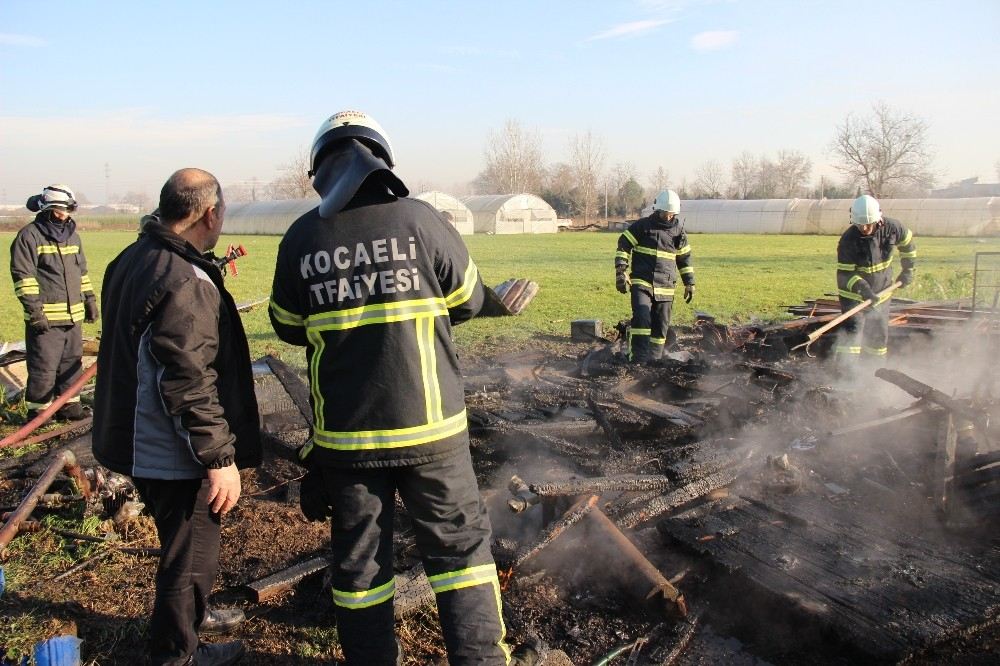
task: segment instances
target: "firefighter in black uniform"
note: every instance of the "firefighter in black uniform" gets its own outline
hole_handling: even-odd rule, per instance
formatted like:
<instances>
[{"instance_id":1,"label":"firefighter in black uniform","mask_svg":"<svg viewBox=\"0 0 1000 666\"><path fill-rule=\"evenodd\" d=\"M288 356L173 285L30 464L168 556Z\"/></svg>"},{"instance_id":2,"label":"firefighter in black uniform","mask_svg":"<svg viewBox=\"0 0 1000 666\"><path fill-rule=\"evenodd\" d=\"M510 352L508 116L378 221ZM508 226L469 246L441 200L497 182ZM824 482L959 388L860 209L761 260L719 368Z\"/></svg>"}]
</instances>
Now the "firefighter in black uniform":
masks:
<instances>
[{"instance_id":1,"label":"firefighter in black uniform","mask_svg":"<svg viewBox=\"0 0 1000 666\"><path fill-rule=\"evenodd\" d=\"M28 375L25 397L29 420L48 406L77 380L81 373L82 341L81 320L92 324L99 316L96 297L89 277L81 241L70 213L78 207L72 189L59 184L46 187L41 194L29 198L25 207L37 214L34 220L19 231L10 248L10 268L16 296L22 303L26 325L25 337ZM87 416L78 396L73 396L55 413L58 418L78 420Z\"/></svg>"},{"instance_id":2,"label":"firefighter in black uniform","mask_svg":"<svg viewBox=\"0 0 1000 666\"><path fill-rule=\"evenodd\" d=\"M616 289L623 294L631 290L632 317L629 338L629 360L640 363L661 358L666 343L678 273L684 285L684 299L688 304L692 300L695 289L694 269L691 265L691 250L683 225L676 216L680 210L680 199L673 190L665 190L657 195L654 201L652 214L633 223L620 236L615 257ZM626 274L631 260L631 273Z\"/></svg>"},{"instance_id":3,"label":"firefighter in black uniform","mask_svg":"<svg viewBox=\"0 0 1000 666\"><path fill-rule=\"evenodd\" d=\"M877 361L884 359L887 353L889 302L891 294L878 297L879 293L898 281L905 287L913 282L916 251L912 231L895 219L883 217L878 201L872 196L862 195L853 202L850 217L851 225L842 235L838 244L837 284L842 312L846 311L867 300L873 304L846 322L837 337L833 351L842 359L865 357ZM896 279L892 279L892 252L898 246L902 270Z\"/></svg>"},{"instance_id":4,"label":"firefighter in black uniform","mask_svg":"<svg viewBox=\"0 0 1000 666\"><path fill-rule=\"evenodd\" d=\"M282 340L305 347L314 417L313 438L299 453L309 470L301 486L301 508L308 519L321 520L330 515L334 559L332 592L341 644L349 665L394 665L401 656L394 635L393 516L397 491L411 517L424 566L436 598L450 664L509 664L497 572L490 549L491 527L479 493L470 457L463 383L450 328L475 316L482 306L485 288L458 232L430 205L407 197L408 190L393 172L393 154L384 130L364 112L346 111L335 114L322 124L311 149L310 174L322 203L293 222L279 246L269 312L273 328Z\"/></svg>"}]
</instances>

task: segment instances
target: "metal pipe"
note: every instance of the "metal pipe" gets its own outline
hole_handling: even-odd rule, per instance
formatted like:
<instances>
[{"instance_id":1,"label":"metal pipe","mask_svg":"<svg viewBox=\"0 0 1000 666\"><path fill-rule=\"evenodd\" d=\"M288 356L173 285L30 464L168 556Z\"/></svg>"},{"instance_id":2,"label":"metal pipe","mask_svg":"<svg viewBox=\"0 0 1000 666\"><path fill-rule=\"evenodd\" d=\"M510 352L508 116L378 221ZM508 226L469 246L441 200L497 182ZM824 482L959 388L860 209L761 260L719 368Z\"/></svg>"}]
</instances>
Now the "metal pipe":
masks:
<instances>
[{"instance_id":1,"label":"metal pipe","mask_svg":"<svg viewBox=\"0 0 1000 666\"><path fill-rule=\"evenodd\" d=\"M96 361L88 368L81 375L71 386L50 405L29 422L23 426L17 431L0 440L0 448L16 445L35 429L43 424L59 409L73 397L77 395L88 381L96 375L97 369Z\"/></svg>"},{"instance_id":2,"label":"metal pipe","mask_svg":"<svg viewBox=\"0 0 1000 666\"><path fill-rule=\"evenodd\" d=\"M686 603L683 596L619 529L598 507L586 513L586 519L590 526L594 528L623 555L627 558L631 566L617 568L632 584L633 596L644 602L664 603L666 611L683 618L687 613Z\"/></svg>"},{"instance_id":3,"label":"metal pipe","mask_svg":"<svg viewBox=\"0 0 1000 666\"><path fill-rule=\"evenodd\" d=\"M0 531L0 557L2 557L7 546L18 533L20 523L29 517L37 504L39 499L48 489L58 474L65 468L76 466L76 457L70 449L63 449L55 454L45 471L28 494L10 516Z\"/></svg>"}]
</instances>

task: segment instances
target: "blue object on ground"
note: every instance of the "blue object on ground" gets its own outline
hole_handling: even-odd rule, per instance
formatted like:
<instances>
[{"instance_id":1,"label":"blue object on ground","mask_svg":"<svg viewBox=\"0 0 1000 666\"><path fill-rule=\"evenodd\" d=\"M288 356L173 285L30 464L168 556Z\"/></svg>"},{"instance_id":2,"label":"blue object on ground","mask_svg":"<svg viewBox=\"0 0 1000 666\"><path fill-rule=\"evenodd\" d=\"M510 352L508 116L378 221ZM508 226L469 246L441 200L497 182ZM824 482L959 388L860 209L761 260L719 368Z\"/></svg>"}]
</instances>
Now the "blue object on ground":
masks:
<instances>
[{"instance_id":1,"label":"blue object on ground","mask_svg":"<svg viewBox=\"0 0 1000 666\"><path fill-rule=\"evenodd\" d=\"M80 645L82 641L74 635L62 635L36 644L33 651L34 662L35 666L80 666Z\"/></svg>"},{"instance_id":2,"label":"blue object on ground","mask_svg":"<svg viewBox=\"0 0 1000 666\"><path fill-rule=\"evenodd\" d=\"M0 567L0 597L2 597L5 589L5 578L4 571L2 567Z\"/></svg>"}]
</instances>

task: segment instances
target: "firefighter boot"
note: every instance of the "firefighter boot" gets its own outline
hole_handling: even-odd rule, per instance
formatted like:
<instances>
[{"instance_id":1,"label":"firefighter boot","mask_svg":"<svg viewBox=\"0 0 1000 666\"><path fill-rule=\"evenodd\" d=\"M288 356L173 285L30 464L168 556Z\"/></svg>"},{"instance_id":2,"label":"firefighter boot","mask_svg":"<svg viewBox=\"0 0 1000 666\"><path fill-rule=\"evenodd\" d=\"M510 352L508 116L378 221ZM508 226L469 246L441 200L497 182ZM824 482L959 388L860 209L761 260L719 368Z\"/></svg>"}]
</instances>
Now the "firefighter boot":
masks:
<instances>
[{"instance_id":1,"label":"firefighter boot","mask_svg":"<svg viewBox=\"0 0 1000 666\"><path fill-rule=\"evenodd\" d=\"M205 617L199 628L199 633L209 635L214 635L227 634L231 633L245 621L245 616L244 611L238 608L226 608L222 609L211 609L207 610Z\"/></svg>"},{"instance_id":2,"label":"firefighter boot","mask_svg":"<svg viewBox=\"0 0 1000 666\"><path fill-rule=\"evenodd\" d=\"M78 402L70 402L61 407L55 414L56 418L67 421L78 421L84 419L89 415L87 410Z\"/></svg>"},{"instance_id":3,"label":"firefighter boot","mask_svg":"<svg viewBox=\"0 0 1000 666\"><path fill-rule=\"evenodd\" d=\"M510 666L536 666L542 662L546 651L546 646L542 639L536 636L530 635L519 646L512 651L511 655Z\"/></svg>"}]
</instances>

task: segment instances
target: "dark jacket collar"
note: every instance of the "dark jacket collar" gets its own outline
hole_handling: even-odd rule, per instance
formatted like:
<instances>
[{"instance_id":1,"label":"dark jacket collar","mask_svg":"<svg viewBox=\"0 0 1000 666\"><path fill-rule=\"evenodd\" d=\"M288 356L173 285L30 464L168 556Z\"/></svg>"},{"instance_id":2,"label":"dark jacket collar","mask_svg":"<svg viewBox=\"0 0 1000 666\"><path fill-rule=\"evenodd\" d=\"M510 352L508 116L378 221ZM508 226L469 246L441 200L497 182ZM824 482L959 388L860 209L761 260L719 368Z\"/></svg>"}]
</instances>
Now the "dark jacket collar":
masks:
<instances>
[{"instance_id":1,"label":"dark jacket collar","mask_svg":"<svg viewBox=\"0 0 1000 666\"><path fill-rule=\"evenodd\" d=\"M214 278L222 276L213 260L215 256L212 252L202 253L188 241L165 226L158 218L147 219L142 231L142 234L164 246L171 251L204 268L210 267L215 270L209 273Z\"/></svg>"},{"instance_id":2,"label":"dark jacket collar","mask_svg":"<svg viewBox=\"0 0 1000 666\"><path fill-rule=\"evenodd\" d=\"M52 210L46 210L38 213L35 218L34 223L44 236L49 239L58 243L65 243L74 234L76 227L76 222L71 217L63 221L56 219L52 214Z\"/></svg>"}]
</instances>

